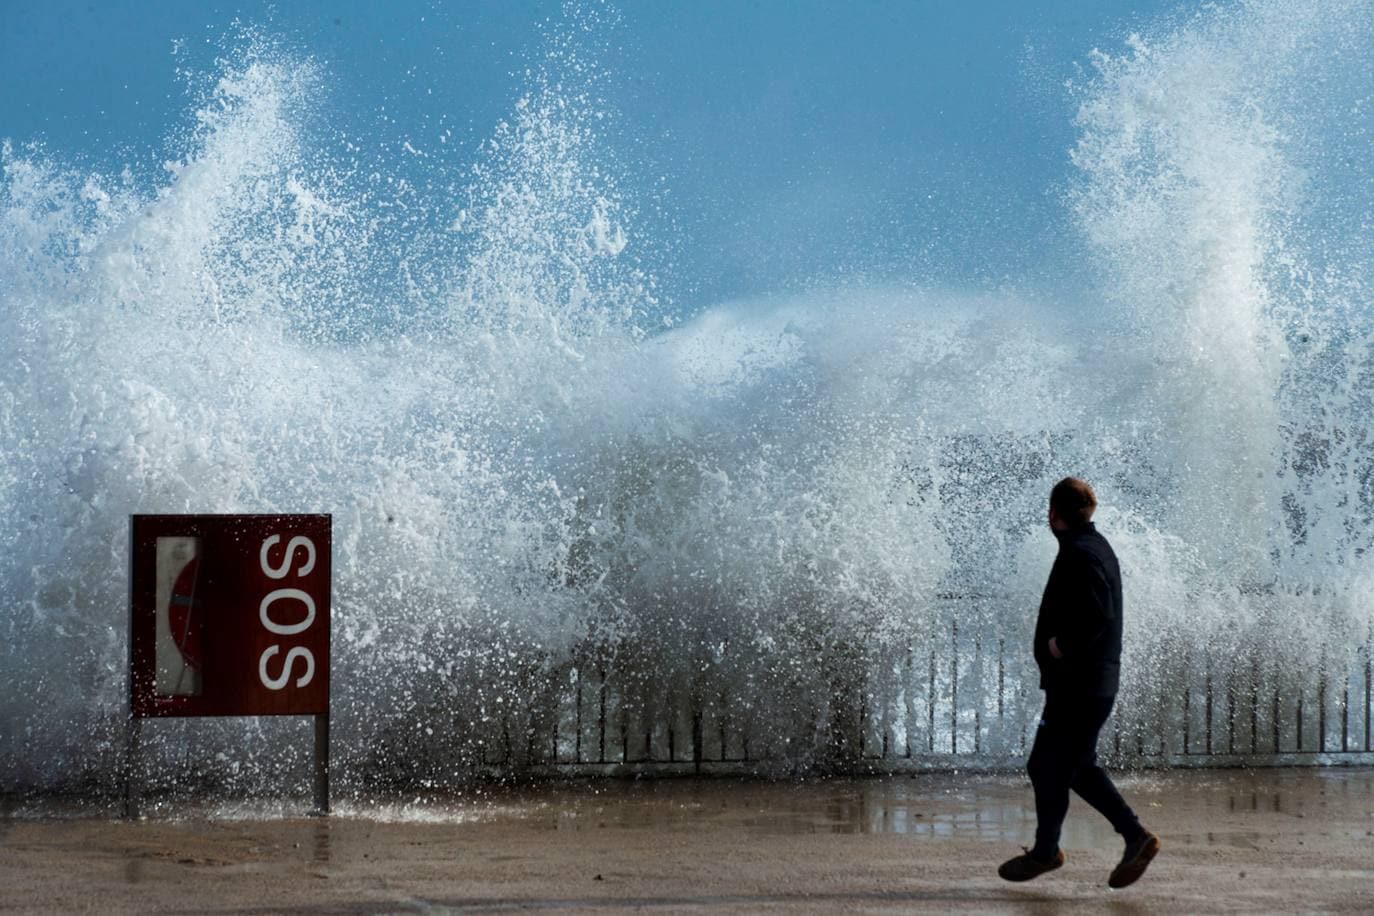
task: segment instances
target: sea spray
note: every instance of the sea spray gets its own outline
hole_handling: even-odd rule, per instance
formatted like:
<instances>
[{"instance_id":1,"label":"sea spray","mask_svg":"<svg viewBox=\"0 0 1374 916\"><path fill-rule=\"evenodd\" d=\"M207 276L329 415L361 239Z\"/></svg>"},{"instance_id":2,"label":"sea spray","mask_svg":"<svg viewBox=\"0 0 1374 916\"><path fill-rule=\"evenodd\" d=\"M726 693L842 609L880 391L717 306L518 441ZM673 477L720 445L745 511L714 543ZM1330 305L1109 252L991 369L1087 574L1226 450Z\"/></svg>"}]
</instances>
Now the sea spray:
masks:
<instances>
[{"instance_id":1,"label":"sea spray","mask_svg":"<svg viewBox=\"0 0 1374 916\"><path fill-rule=\"evenodd\" d=\"M4 787L115 786L125 710L127 516L134 512L326 511L335 516L334 756L339 784L440 785L550 762L745 756L763 773L845 766L880 752L1002 763L1018 754L1038 696L1024 648L1054 544L1044 525L1045 494L1063 474L1087 475L1104 501L1099 522L1122 556L1128 618L1122 749L1177 751L1177 726L1222 684L1253 709L1290 701L1307 673L1367 645L1367 426L1371 359L1359 229L1317 272L1307 267L1315 229L1301 215L1322 189L1321 159L1288 138L1351 143L1329 119L1307 133L1292 74L1319 72L1358 96L1360 55L1319 56L1323 41L1369 47L1357 3L1314 17L1282 3L1257 3L1202 13L1103 56L1078 93L1077 179L1067 203L1100 279L1100 300L1048 302L1012 291L977 296L911 282L827 288L718 306L666 331L627 203L597 129L600 103L551 57L482 151L463 191L439 202L343 156L305 127L324 90L318 64L256 47L226 65L162 186L71 172L50 151L6 147L0 201L0 628L0 772ZM149 733L161 788L212 781L253 789L285 771L303 777L306 732L291 722L156 723Z\"/></svg>"},{"instance_id":2,"label":"sea spray","mask_svg":"<svg viewBox=\"0 0 1374 916\"><path fill-rule=\"evenodd\" d=\"M1081 176L1070 197L1076 218L1102 268L1103 298L1130 342L1150 362L1124 417L1149 431L1126 463L1136 497L1120 550L1158 556L1158 561L1130 576L1144 613L1131 614L1127 671L1156 679L1158 702L1200 668L1220 679L1231 666L1246 668L1234 689L1248 694L1270 668L1290 702L1303 671L1349 671L1357 647L1368 643L1369 612L1349 588L1364 576L1370 495L1351 483L1364 461L1356 444L1367 425L1368 299L1359 280L1369 264L1358 221L1359 182L1332 188L1334 150L1349 150L1366 129L1357 115L1371 87L1360 64L1374 39L1363 4L1246 3L1203 10L1154 35L1132 36L1123 54L1094 54L1095 75L1079 92L1079 141L1071 154ZM1170 599L1154 595L1167 579L1175 583Z\"/></svg>"}]
</instances>

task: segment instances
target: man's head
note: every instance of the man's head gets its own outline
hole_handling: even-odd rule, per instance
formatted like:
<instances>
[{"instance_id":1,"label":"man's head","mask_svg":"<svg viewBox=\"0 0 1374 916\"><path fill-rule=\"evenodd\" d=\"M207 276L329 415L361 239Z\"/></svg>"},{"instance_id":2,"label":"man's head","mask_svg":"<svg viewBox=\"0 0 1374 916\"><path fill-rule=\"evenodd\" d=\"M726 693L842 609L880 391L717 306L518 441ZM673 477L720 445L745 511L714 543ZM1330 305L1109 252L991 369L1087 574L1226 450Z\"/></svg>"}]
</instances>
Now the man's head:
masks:
<instances>
[{"instance_id":1,"label":"man's head","mask_svg":"<svg viewBox=\"0 0 1374 916\"><path fill-rule=\"evenodd\" d=\"M1068 477L1060 481L1053 487L1050 497L1049 522L1052 529L1059 531L1081 528L1090 521L1097 506L1097 501L1093 489L1087 482L1078 478Z\"/></svg>"}]
</instances>

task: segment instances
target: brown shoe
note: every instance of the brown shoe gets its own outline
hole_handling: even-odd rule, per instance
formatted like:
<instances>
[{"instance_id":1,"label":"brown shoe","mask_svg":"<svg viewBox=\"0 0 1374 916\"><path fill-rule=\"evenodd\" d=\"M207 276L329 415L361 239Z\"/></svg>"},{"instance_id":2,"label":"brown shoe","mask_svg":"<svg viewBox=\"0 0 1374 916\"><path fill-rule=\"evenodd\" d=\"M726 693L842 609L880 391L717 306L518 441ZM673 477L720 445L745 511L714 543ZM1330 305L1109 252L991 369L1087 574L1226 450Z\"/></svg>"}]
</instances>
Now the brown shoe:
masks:
<instances>
[{"instance_id":1,"label":"brown shoe","mask_svg":"<svg viewBox=\"0 0 1374 916\"><path fill-rule=\"evenodd\" d=\"M1027 881L1060 867L1065 863L1066 857L1062 850L1057 850L1053 860L1045 861L1032 856L1029 848L1023 847L1024 853L1004 862L998 869L999 876L1005 880L1017 882Z\"/></svg>"},{"instance_id":2,"label":"brown shoe","mask_svg":"<svg viewBox=\"0 0 1374 916\"><path fill-rule=\"evenodd\" d=\"M1116 889L1125 888L1141 877L1151 861L1161 848L1161 842L1157 836L1147 831L1142 837L1135 841L1127 844L1121 861L1112 872L1109 878L1109 887Z\"/></svg>"}]
</instances>

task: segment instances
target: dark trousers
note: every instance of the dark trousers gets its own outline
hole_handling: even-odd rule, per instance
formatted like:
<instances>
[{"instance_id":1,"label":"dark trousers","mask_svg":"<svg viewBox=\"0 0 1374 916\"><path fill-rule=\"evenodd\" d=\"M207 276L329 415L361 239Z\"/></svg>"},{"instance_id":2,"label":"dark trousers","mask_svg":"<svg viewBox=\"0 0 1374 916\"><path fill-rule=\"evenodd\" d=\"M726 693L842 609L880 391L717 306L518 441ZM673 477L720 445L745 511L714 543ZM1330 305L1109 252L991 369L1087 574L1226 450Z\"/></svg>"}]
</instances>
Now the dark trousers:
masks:
<instances>
[{"instance_id":1,"label":"dark trousers","mask_svg":"<svg viewBox=\"0 0 1374 916\"><path fill-rule=\"evenodd\" d=\"M1137 817L1118 792L1106 772L1097 765L1096 751L1099 734L1112 709L1116 697L1095 697L1047 692L1045 705L1027 765L1034 790L1037 816L1036 842L1032 854L1041 859L1052 859L1057 850L1062 825L1068 810L1071 789L1109 820L1128 843L1144 833Z\"/></svg>"}]
</instances>

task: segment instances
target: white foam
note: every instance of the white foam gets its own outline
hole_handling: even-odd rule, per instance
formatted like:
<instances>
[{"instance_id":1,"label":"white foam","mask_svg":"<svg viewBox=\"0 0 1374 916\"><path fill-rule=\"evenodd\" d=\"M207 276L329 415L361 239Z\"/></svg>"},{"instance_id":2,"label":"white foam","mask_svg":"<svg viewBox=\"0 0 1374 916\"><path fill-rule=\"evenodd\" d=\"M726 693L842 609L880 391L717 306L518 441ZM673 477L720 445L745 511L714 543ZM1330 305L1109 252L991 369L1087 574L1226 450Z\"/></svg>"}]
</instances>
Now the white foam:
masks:
<instances>
[{"instance_id":1,"label":"white foam","mask_svg":"<svg viewBox=\"0 0 1374 916\"><path fill-rule=\"evenodd\" d=\"M1081 92L1073 206L1099 267L1108 307L908 286L845 287L705 309L696 319L664 332L650 277L636 262L632 215L603 162L591 102L541 74L485 150L463 200L428 202L450 231L402 240L378 186L318 165L298 126L321 82L312 64L253 51L225 71L184 154L158 189L66 171L43 152L5 150L0 206L0 765L6 786L114 780L125 704L126 515L135 512L329 511L335 516L335 758L341 779L460 779L476 753L452 727L540 701L529 685L587 638L614 645L674 690L691 691L708 674L778 749L821 714L836 679L943 627L950 593L983 596L959 611L968 630L1013 642L1024 635L1052 545L1042 521L1048 485L1068 472L1092 478L1105 504L1101 522L1122 553L1131 618L1128 688L1143 707L1167 693L1187 647L1264 642L1295 670L1312 662L1281 610L1301 605L1314 632L1364 633L1370 497L1365 493L1368 350L1359 286L1333 281L1347 307L1298 300L1275 273L1302 260L1285 218L1304 184L1286 133L1297 121L1282 75L1306 67L1333 20L1270 2L1210 13L1106 57ZM167 762L269 733L286 725L160 723ZM271 763L251 750L243 773Z\"/></svg>"}]
</instances>

